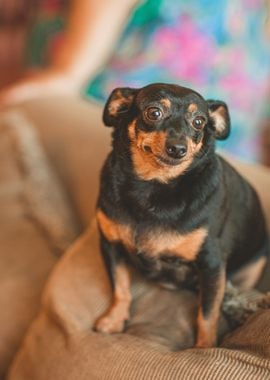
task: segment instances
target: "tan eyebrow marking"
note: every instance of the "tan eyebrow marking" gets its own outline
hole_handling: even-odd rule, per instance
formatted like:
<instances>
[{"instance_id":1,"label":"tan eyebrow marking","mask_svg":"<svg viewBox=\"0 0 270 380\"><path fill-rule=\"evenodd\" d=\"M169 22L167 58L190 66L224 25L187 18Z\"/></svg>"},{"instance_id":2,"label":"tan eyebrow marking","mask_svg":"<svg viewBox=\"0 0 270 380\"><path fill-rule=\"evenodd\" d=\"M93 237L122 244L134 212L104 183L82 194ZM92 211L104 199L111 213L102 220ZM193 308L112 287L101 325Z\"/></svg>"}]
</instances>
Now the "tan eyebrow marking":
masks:
<instances>
[{"instance_id":1,"label":"tan eyebrow marking","mask_svg":"<svg viewBox=\"0 0 270 380\"><path fill-rule=\"evenodd\" d=\"M191 103L188 107L188 112L192 113L198 110L198 106L194 103Z\"/></svg>"},{"instance_id":2,"label":"tan eyebrow marking","mask_svg":"<svg viewBox=\"0 0 270 380\"><path fill-rule=\"evenodd\" d=\"M165 107L170 108L171 106L171 102L168 98L164 98L160 100L160 103L164 105Z\"/></svg>"}]
</instances>

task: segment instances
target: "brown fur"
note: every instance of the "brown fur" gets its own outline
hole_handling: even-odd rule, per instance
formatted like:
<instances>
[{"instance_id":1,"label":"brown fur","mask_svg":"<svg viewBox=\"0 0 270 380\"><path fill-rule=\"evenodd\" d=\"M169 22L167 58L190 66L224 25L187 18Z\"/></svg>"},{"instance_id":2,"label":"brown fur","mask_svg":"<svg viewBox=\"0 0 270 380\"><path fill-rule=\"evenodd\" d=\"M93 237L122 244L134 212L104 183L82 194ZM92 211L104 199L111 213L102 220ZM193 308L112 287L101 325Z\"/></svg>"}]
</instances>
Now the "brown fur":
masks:
<instances>
[{"instance_id":1,"label":"brown fur","mask_svg":"<svg viewBox=\"0 0 270 380\"><path fill-rule=\"evenodd\" d=\"M221 106L214 111L210 112L210 116L215 120L216 125L216 129L218 133L222 133L226 126L225 122L224 124L224 119L225 111L224 107Z\"/></svg>"},{"instance_id":2,"label":"brown fur","mask_svg":"<svg viewBox=\"0 0 270 380\"><path fill-rule=\"evenodd\" d=\"M193 113L198 110L198 106L194 103L191 103L188 107L188 109L187 107L188 112Z\"/></svg>"},{"instance_id":3,"label":"brown fur","mask_svg":"<svg viewBox=\"0 0 270 380\"><path fill-rule=\"evenodd\" d=\"M198 152L201 147L202 143L194 144L190 139L188 142L188 153L185 159L178 166L171 166L164 164L158 160L156 156L163 156L165 147L166 133L162 131L160 132L151 132L145 133L140 130L137 136L135 132L136 124L136 119L128 126L131 143L131 150L134 167L139 177L144 180L150 180L155 179L163 183L167 183L172 179L177 177L185 172L192 162L194 154ZM151 152L146 152L144 148L147 146L151 147Z\"/></svg>"},{"instance_id":4,"label":"brown fur","mask_svg":"<svg viewBox=\"0 0 270 380\"><path fill-rule=\"evenodd\" d=\"M207 318L204 317L201 306L199 308L197 323L198 328L197 337L196 347L211 347L216 344L217 334L217 330L219 319L220 311L220 307L224 294L225 289L226 279L225 271L223 270L219 275L219 280L216 289L216 293L214 302L212 307L210 313Z\"/></svg>"},{"instance_id":5,"label":"brown fur","mask_svg":"<svg viewBox=\"0 0 270 380\"><path fill-rule=\"evenodd\" d=\"M116 98L115 99L111 101L110 105L109 110L111 116L116 116L117 114L117 113L121 107L122 106L126 104L127 105L130 103L131 97L126 97L128 98L123 97L123 96L119 90L116 94Z\"/></svg>"},{"instance_id":6,"label":"brown fur","mask_svg":"<svg viewBox=\"0 0 270 380\"><path fill-rule=\"evenodd\" d=\"M99 226L106 239L112 242L120 242L130 251L135 251L146 252L151 257L159 257L162 255L174 255L185 260L190 261L195 260L200 249L207 235L207 230L204 228L200 228L191 232L191 233L184 235L175 232L153 231L141 236L137 237L137 244L135 248L135 237L130 226L117 223L106 216L101 210L97 210L97 218Z\"/></svg>"},{"instance_id":7,"label":"brown fur","mask_svg":"<svg viewBox=\"0 0 270 380\"><path fill-rule=\"evenodd\" d=\"M108 241L115 242L117 241L122 242L125 247L129 250L134 250L134 244L131 229L129 226L117 223L109 218L99 209L98 208L96 215L98 223L99 226L102 232Z\"/></svg>"},{"instance_id":8,"label":"brown fur","mask_svg":"<svg viewBox=\"0 0 270 380\"><path fill-rule=\"evenodd\" d=\"M160 100L160 103L164 105L165 107L169 109L170 107L171 109L171 102L168 98L164 98Z\"/></svg>"},{"instance_id":9,"label":"brown fur","mask_svg":"<svg viewBox=\"0 0 270 380\"><path fill-rule=\"evenodd\" d=\"M195 230L188 234L184 235L174 232L155 231L151 232L144 236L139 241L139 250L143 252L147 252L148 255L152 257L157 257L161 255L173 255L185 260L190 261L195 260L200 249L207 235L207 230L204 228L200 228Z\"/></svg>"},{"instance_id":10,"label":"brown fur","mask_svg":"<svg viewBox=\"0 0 270 380\"><path fill-rule=\"evenodd\" d=\"M108 333L113 333L120 332L124 329L124 324L129 318L129 311L132 297L130 292L131 280L131 276L129 271L127 267L123 264L119 264L115 269L115 287L113 295L113 301L111 306L104 316L101 317L97 322L95 327L97 331Z\"/></svg>"}]
</instances>

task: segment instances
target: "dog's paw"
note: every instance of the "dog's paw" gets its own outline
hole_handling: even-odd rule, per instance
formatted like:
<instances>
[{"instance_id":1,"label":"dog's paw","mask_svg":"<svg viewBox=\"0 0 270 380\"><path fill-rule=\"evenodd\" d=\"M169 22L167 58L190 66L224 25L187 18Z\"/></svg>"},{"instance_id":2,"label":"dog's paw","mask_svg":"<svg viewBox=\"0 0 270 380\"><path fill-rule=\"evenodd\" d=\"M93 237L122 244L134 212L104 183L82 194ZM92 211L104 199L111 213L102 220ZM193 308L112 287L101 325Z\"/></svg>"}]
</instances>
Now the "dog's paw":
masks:
<instances>
[{"instance_id":1,"label":"dog's paw","mask_svg":"<svg viewBox=\"0 0 270 380\"><path fill-rule=\"evenodd\" d=\"M206 348L210 348L215 346L209 343L205 343L199 342L195 344L194 348L200 348L198 349Z\"/></svg>"},{"instance_id":2,"label":"dog's paw","mask_svg":"<svg viewBox=\"0 0 270 380\"><path fill-rule=\"evenodd\" d=\"M195 348L208 348L215 347L216 345L216 341L215 337L205 337L201 338L199 336L195 345Z\"/></svg>"},{"instance_id":3,"label":"dog's paw","mask_svg":"<svg viewBox=\"0 0 270 380\"><path fill-rule=\"evenodd\" d=\"M120 333L124 331L128 318L119 318L119 316L115 315L110 315L110 314L104 316L97 320L95 324L94 329L95 331L109 334L116 333Z\"/></svg>"}]
</instances>

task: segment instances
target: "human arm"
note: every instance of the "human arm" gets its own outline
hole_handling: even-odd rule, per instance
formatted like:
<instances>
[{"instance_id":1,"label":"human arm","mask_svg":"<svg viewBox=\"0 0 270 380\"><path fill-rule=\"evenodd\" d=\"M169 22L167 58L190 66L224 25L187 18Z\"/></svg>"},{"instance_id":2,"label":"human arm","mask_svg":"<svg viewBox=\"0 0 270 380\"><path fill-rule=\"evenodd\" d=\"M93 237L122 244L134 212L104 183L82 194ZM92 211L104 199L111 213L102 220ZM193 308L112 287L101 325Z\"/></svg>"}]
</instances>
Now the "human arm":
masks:
<instances>
[{"instance_id":1,"label":"human arm","mask_svg":"<svg viewBox=\"0 0 270 380\"><path fill-rule=\"evenodd\" d=\"M64 42L61 48L57 53L49 67L31 77L25 78L5 89L0 94L0 105L8 105L41 96L56 94L69 94L78 93L82 87L88 80L92 78L97 71L106 61L112 51L119 36L123 28L127 21L129 14L138 0L101 0L97 2L94 0L72 0Z\"/></svg>"}]
</instances>

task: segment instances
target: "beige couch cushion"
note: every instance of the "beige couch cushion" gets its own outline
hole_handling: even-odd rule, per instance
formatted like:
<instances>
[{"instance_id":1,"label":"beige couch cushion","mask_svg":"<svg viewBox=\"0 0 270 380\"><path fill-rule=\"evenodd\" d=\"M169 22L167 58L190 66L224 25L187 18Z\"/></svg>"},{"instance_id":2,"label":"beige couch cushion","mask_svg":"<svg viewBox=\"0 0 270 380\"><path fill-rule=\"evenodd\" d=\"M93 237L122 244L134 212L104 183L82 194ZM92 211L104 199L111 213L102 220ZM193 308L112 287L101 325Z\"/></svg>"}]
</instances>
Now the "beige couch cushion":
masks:
<instances>
[{"instance_id":1,"label":"beige couch cushion","mask_svg":"<svg viewBox=\"0 0 270 380\"><path fill-rule=\"evenodd\" d=\"M48 274L54 265L59 255L74 239L77 234L77 228L73 221L73 215L66 199L65 193L47 161L34 130L22 115L14 112L1 114L0 119L0 211L0 310L0 378L2 379L9 364L18 348L22 338L25 332L38 310L41 291Z\"/></svg>"},{"instance_id":2,"label":"beige couch cushion","mask_svg":"<svg viewBox=\"0 0 270 380\"><path fill-rule=\"evenodd\" d=\"M134 299L131 322L126 332L122 334L105 335L91 331L93 323L107 307L110 301L110 287L99 252L97 231L94 225L70 249L56 266L47 285L39 315L33 323L17 356L10 371L8 380L67 380L122 379L126 380L149 379L191 379L265 379L270 376L270 311L261 311L249 320L247 324L237 330L223 342L222 348L175 351L180 348L191 347L194 341L194 323L196 312L196 297L190 292L165 290L137 279L133 287Z\"/></svg>"},{"instance_id":3,"label":"beige couch cushion","mask_svg":"<svg viewBox=\"0 0 270 380\"><path fill-rule=\"evenodd\" d=\"M89 107L88 103L81 100L61 97L34 101L0 113L0 130L1 134L0 149L0 221L1 225L0 236L0 323L0 379L2 379L9 364L18 348L22 338L39 307L41 291L49 273L62 252L89 221L93 215L98 186L98 174L104 157L108 149L110 131L101 125L100 107L96 106ZM93 121L100 131L92 127ZM97 150L89 149L92 143Z\"/></svg>"},{"instance_id":4,"label":"beige couch cushion","mask_svg":"<svg viewBox=\"0 0 270 380\"><path fill-rule=\"evenodd\" d=\"M53 165L54 169L65 185L78 216L84 227L88 225L92 219L97 196L100 170L110 146L110 138L111 128L106 128L102 123L101 106L77 98L67 97L52 97L44 99L33 100L15 108L24 113L35 127L49 159Z\"/></svg>"}]
</instances>

